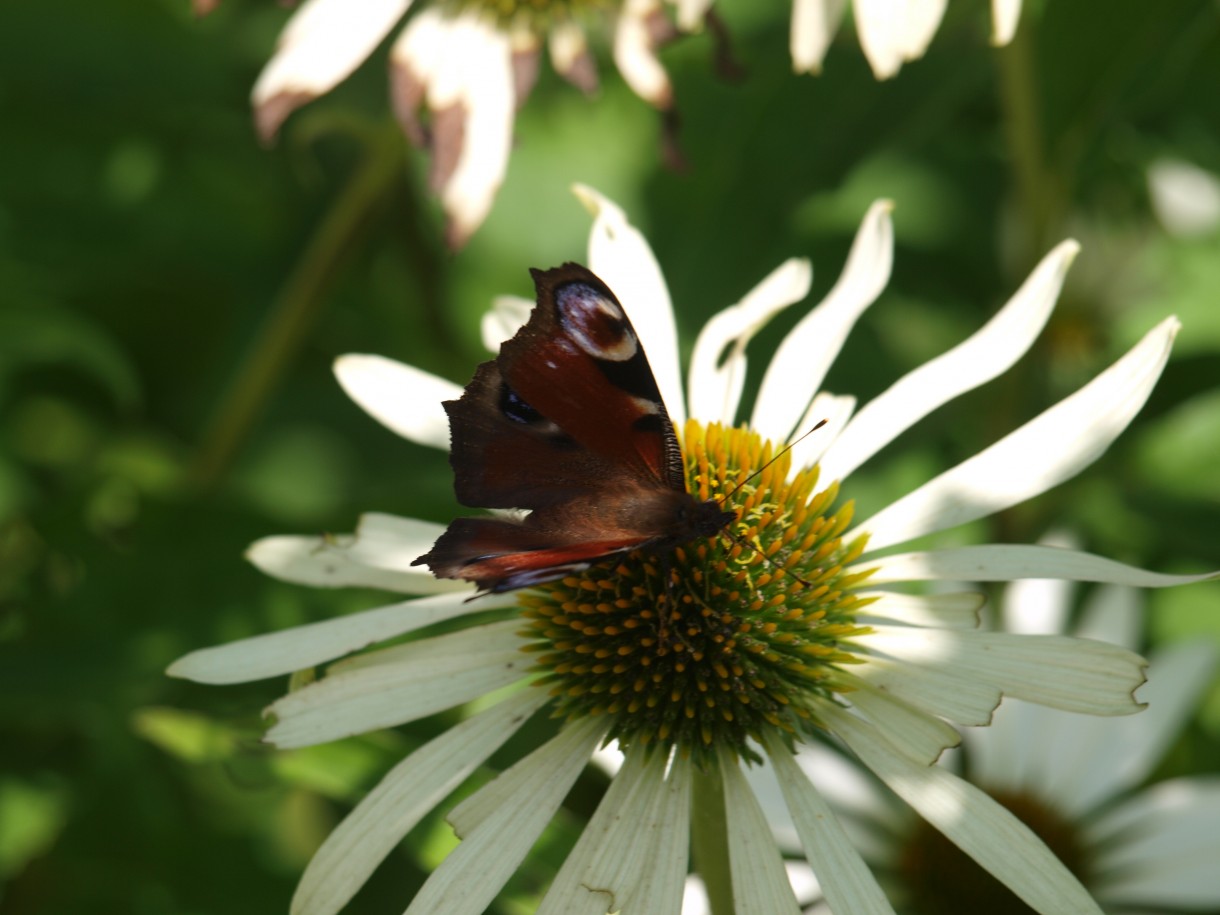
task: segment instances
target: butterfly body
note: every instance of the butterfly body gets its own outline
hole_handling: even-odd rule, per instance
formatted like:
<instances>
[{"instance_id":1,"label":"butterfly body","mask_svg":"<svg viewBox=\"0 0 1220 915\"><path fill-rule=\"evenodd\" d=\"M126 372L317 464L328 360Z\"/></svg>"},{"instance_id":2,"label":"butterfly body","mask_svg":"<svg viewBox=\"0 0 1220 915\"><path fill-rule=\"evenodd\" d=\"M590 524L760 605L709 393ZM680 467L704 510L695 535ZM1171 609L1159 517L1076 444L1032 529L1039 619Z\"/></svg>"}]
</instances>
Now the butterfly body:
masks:
<instances>
[{"instance_id":1,"label":"butterfly body","mask_svg":"<svg viewBox=\"0 0 1220 915\"><path fill-rule=\"evenodd\" d=\"M529 510L523 518L458 518L416 564L426 564L437 576L470 580L486 591L500 592L557 579L607 557L644 547L661 550L718 533L736 517L715 500L701 501L686 491L682 452L642 347L621 305L606 285L584 267L570 263L548 271L532 271L539 299L526 324L503 346L497 358L480 366L459 400L444 402L451 426L451 460L459 503L474 507Z\"/></svg>"}]
</instances>

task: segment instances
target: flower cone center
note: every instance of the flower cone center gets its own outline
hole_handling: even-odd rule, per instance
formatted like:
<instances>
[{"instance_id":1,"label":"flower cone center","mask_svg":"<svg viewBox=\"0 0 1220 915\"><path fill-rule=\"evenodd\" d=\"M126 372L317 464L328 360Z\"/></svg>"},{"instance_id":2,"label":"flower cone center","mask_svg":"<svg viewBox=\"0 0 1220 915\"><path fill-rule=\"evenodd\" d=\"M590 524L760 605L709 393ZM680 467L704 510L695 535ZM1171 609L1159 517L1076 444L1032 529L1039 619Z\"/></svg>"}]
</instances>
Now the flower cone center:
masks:
<instances>
[{"instance_id":1,"label":"flower cone center","mask_svg":"<svg viewBox=\"0 0 1220 915\"><path fill-rule=\"evenodd\" d=\"M847 544L841 538L852 517L850 503L832 511L838 493L836 484L816 492L816 467L790 476L788 454L771 463L773 448L751 431L690 423L684 433L684 450L688 492L702 500L715 499L738 517L721 533L660 552L638 550L591 567L587 572L524 593L522 600L543 684L549 685L562 717L607 716L612 720L609 734L623 744L653 744L702 755L722 745L753 759L745 741L773 728L789 734L817 726L816 707L835 691L837 670L854 659L841 641L860 632L854 617L865 602L852 592L864 575L845 571L863 549L863 539Z\"/></svg>"}]
</instances>

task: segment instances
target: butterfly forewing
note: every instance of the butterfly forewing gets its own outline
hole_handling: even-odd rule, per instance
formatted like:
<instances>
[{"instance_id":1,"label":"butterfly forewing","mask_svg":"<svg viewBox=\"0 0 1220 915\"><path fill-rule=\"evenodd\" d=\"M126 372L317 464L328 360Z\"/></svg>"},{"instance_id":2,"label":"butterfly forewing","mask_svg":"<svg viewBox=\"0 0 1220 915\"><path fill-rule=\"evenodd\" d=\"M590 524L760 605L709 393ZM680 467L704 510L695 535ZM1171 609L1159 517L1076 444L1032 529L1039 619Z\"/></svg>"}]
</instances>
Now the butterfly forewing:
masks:
<instances>
[{"instance_id":1,"label":"butterfly forewing","mask_svg":"<svg viewBox=\"0 0 1220 915\"><path fill-rule=\"evenodd\" d=\"M454 522L426 556L419 558L439 576L467 579L488 590L501 591L554 579L608 556L646 544L672 544L715 533L733 517L714 502L701 503L686 493L681 451L642 347L624 311L612 292L588 269L572 263L547 271L532 270L539 300L528 321L502 348L496 360L481 365L460 399L444 405L450 419L456 494L463 505L530 510L523 520L464 518Z\"/></svg>"}]
</instances>

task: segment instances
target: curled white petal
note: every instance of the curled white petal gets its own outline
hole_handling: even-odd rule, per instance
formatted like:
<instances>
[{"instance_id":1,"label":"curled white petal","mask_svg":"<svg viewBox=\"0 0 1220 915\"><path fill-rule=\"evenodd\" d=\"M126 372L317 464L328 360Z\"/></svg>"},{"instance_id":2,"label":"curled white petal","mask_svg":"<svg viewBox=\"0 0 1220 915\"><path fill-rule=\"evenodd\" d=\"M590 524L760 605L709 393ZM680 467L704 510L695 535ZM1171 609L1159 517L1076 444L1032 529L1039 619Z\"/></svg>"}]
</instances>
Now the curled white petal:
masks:
<instances>
[{"instance_id":1,"label":"curled white petal","mask_svg":"<svg viewBox=\"0 0 1220 915\"><path fill-rule=\"evenodd\" d=\"M681 29L688 32L696 32L700 30L703 24L703 20L712 5L712 0L676 0L677 8L676 20Z\"/></svg>"},{"instance_id":2,"label":"curled white petal","mask_svg":"<svg viewBox=\"0 0 1220 915\"><path fill-rule=\"evenodd\" d=\"M781 343L765 373L750 425L761 435L774 441L786 440L806 410L857 318L876 299L889 279L893 250L892 202L883 200L872 205L859 228L842 274L825 298L799 322Z\"/></svg>"},{"instance_id":3,"label":"curled white petal","mask_svg":"<svg viewBox=\"0 0 1220 915\"><path fill-rule=\"evenodd\" d=\"M452 168L446 172L438 192L449 222L450 245L458 248L485 219L507 170L515 111L511 37L474 15L463 15L452 21L433 82L428 88L428 105L434 112L457 106L464 118Z\"/></svg>"},{"instance_id":4,"label":"curled white petal","mask_svg":"<svg viewBox=\"0 0 1220 915\"><path fill-rule=\"evenodd\" d=\"M1003 373L1030 347L1051 314L1068 270L1080 247L1075 241L1064 241L1045 257L1010 301L975 334L949 351L909 373L859 411L824 456L821 468L827 479L842 480L890 441L937 407Z\"/></svg>"},{"instance_id":5,"label":"curled white petal","mask_svg":"<svg viewBox=\"0 0 1220 915\"><path fill-rule=\"evenodd\" d=\"M334 372L345 392L372 417L400 436L417 443L447 450L449 446L449 431L448 420L441 402L461 397L462 387L409 365L377 355L347 354L335 360Z\"/></svg>"},{"instance_id":6,"label":"curled white petal","mask_svg":"<svg viewBox=\"0 0 1220 915\"><path fill-rule=\"evenodd\" d=\"M523 690L451 728L398 763L328 836L307 866L291 902L291 915L334 915L342 909L402 838L495 751L549 698L542 689Z\"/></svg>"},{"instance_id":7,"label":"curled white petal","mask_svg":"<svg viewBox=\"0 0 1220 915\"><path fill-rule=\"evenodd\" d=\"M871 727L832 705L826 711L827 722L833 732L842 738L863 763L925 819L1041 915L1101 915L1101 910L1083 887L1027 826L980 790L941 767L919 765L898 752Z\"/></svg>"},{"instance_id":8,"label":"curled white petal","mask_svg":"<svg viewBox=\"0 0 1220 915\"><path fill-rule=\"evenodd\" d=\"M265 740L282 748L307 746L407 722L464 703L520 679L531 662L520 650L519 622L512 620L475 627L374 652L332 665L325 677L276 701L266 711L277 716L277 723L266 733Z\"/></svg>"},{"instance_id":9,"label":"curled white petal","mask_svg":"<svg viewBox=\"0 0 1220 915\"><path fill-rule=\"evenodd\" d=\"M1042 492L1075 475L1102 454L1142 407L1165 366L1179 323L1170 317L1148 333L1140 343L1086 386L988 448L937 477L862 523L853 534L869 533L869 549L879 549L998 512Z\"/></svg>"},{"instance_id":10,"label":"curled white petal","mask_svg":"<svg viewBox=\"0 0 1220 915\"><path fill-rule=\"evenodd\" d=\"M861 562L856 568L876 569L868 581L870 586L889 583L930 580L973 581L1008 581L1027 578L1059 578L1077 581L1105 582L1140 587L1166 587L1220 578L1220 571L1191 575L1172 575L1144 570L1095 555L1068 549L1034 545L1003 545L989 544L948 549L897 554Z\"/></svg>"},{"instance_id":11,"label":"curled white petal","mask_svg":"<svg viewBox=\"0 0 1220 915\"><path fill-rule=\"evenodd\" d=\"M589 241L589 267L613 292L623 306L644 348L667 410L676 427L681 430L687 414L682 391L675 320L670 297L659 265L643 234L629 223L623 209L587 185L575 184L571 190L595 218Z\"/></svg>"},{"instance_id":12,"label":"curled white petal","mask_svg":"<svg viewBox=\"0 0 1220 915\"><path fill-rule=\"evenodd\" d=\"M626 83L637 95L657 108L668 108L672 102L673 90L668 76L657 55L648 20L659 13L659 3L655 0L626 0L619 15L614 41L613 53L615 62Z\"/></svg>"},{"instance_id":13,"label":"curled white petal","mask_svg":"<svg viewBox=\"0 0 1220 915\"><path fill-rule=\"evenodd\" d=\"M846 0L794 0L790 34L790 49L795 73L820 73L825 55L842 19L846 5Z\"/></svg>"},{"instance_id":14,"label":"curled white petal","mask_svg":"<svg viewBox=\"0 0 1220 915\"><path fill-rule=\"evenodd\" d=\"M691 360L688 389L691 415L704 422L733 423L744 385L747 363L745 349L749 341L776 313L806 297L812 280L812 270L808 260L793 258L778 267L736 304L716 314L705 324L696 342Z\"/></svg>"},{"instance_id":15,"label":"curled white petal","mask_svg":"<svg viewBox=\"0 0 1220 915\"><path fill-rule=\"evenodd\" d=\"M373 51L410 6L410 0L365 0L357 5L345 0L306 0L292 16L280 37L276 51L261 73L251 93L261 134L272 137L284 119L296 107L328 91L345 78Z\"/></svg>"}]
</instances>

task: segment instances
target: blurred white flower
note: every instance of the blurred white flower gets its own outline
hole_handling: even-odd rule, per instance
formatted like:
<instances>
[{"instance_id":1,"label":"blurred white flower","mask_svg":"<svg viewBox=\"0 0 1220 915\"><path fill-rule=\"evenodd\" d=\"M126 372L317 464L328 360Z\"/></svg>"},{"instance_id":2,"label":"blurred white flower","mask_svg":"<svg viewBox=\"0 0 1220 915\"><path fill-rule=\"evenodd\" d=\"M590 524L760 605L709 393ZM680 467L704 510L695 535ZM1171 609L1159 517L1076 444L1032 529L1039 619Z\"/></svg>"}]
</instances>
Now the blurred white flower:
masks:
<instances>
[{"instance_id":1,"label":"blurred white flower","mask_svg":"<svg viewBox=\"0 0 1220 915\"><path fill-rule=\"evenodd\" d=\"M1214 232L1220 223L1220 179L1215 174L1183 160L1166 158L1155 161L1148 169L1147 177L1152 206L1157 217L1169 233L1182 237L1200 236Z\"/></svg>"},{"instance_id":2,"label":"blurred white flower","mask_svg":"<svg viewBox=\"0 0 1220 915\"><path fill-rule=\"evenodd\" d=\"M259 133L270 141L293 110L325 93L349 76L405 17L412 6L418 7L393 45L390 56L390 85L394 111L411 141L432 151L431 181L446 214L449 245L459 248L487 216L507 169L515 111L525 103L535 81L543 42L547 44L556 72L588 94L596 90L599 81L583 23L603 8L611 11L615 61L627 84L642 98L663 111L672 105L672 85L656 54L657 47L675 32L664 11L664 0L567 0L446 3L434 0L305 0L284 27L274 54L258 78L252 96ZM427 125L418 116L423 107L431 114Z\"/></svg>"},{"instance_id":3,"label":"blurred white flower","mask_svg":"<svg viewBox=\"0 0 1220 915\"><path fill-rule=\"evenodd\" d=\"M738 541L712 537L678 547L659 561L645 552L609 560L556 583L468 602L469 585L432 578L413 564L442 532L438 524L369 514L349 537L272 537L252 545L250 559L270 575L318 587L362 586L430 596L189 654L169 672L201 682L230 683L275 676L339 659L317 680L273 703L269 743L295 748L408 722L496 693L478 712L403 760L326 840L303 877L292 907L300 915L334 915L406 833L540 709L565 721L557 734L448 813L462 842L428 878L408 913L481 914L533 846L599 744L613 738L626 749L622 767L541 904L541 914L678 913L684 893L694 793L720 791L734 902L737 912L796 913L798 902L742 763L769 758L804 852L836 913L893 912L864 860L791 751L816 734L832 734L919 813L1039 912L1075 915L1099 911L1082 886L1032 832L986 794L933 762L961 739L954 725L985 725L1004 695L1083 714L1122 715L1138 710L1131 693L1143 682L1143 659L1111 645L1064 636L978 632L979 594L904 592L909 583L1054 577L1156 587L1203 579L1147 572L1075 550L1009 543L891 553L891 547L1003 510L1076 474L1105 450L1140 409L1164 367L1178 322L1168 318L1088 385L978 454L859 523L839 495L854 470L930 410L1002 373L1031 345L1050 313L1077 246L1066 241L1048 255L1012 299L976 335L901 379L857 413L854 398L818 391L853 324L886 286L892 261L891 206L879 201L867 213L839 281L785 338L765 372L749 424L734 428L745 382L748 341L772 316L808 295L812 270L805 260L787 260L740 301L712 318L696 340L684 395L670 297L651 248L616 205L584 186L576 191L594 216L588 264L625 304L681 438L691 492L724 494ZM441 401L462 393L453 383L378 356L354 355L339 359L336 374L353 399L392 430L416 442L446 449L450 438ZM521 325L529 303L501 298L484 326L493 343ZM822 418L828 421L738 490L733 484L766 462L773 442L787 442ZM442 621L466 623L448 633L361 651Z\"/></svg>"},{"instance_id":4,"label":"blurred white flower","mask_svg":"<svg viewBox=\"0 0 1220 915\"><path fill-rule=\"evenodd\" d=\"M1157 652L1150 658L1149 681L1137 695L1148 708L1141 714L1120 719L1087 717L1016 700L1003 702L988 729L965 729L963 749L941 761L1020 816L1071 866L1106 913L1214 911L1220 904L1220 777L1183 777L1143 786L1181 732L1216 672L1216 645L1176 643ZM1017 901L867 778L824 750L803 750L797 757L804 770L834 776L842 793L827 790L833 805L868 835L866 858L892 878L891 893L911 915L965 911L1009 912L1022 910ZM1143 628L1139 593L1123 586L1102 585L1087 600L1078 626L1069 625L1071 584L1061 580L1028 580L1011 584L1002 605L1004 630L1028 635L1073 632L1074 636L1135 647ZM780 827L780 841L795 848L790 829ZM783 809L772 799L769 814L782 823ZM763 781L762 797L774 798Z\"/></svg>"},{"instance_id":5,"label":"blurred white flower","mask_svg":"<svg viewBox=\"0 0 1220 915\"><path fill-rule=\"evenodd\" d=\"M853 0L852 6L856 28L862 48L877 78L886 79L896 75L904 63L915 60L924 54L942 20L948 0ZM848 0L793 0L791 32L791 51L796 72L820 73L825 55L845 13ZM1021 0L992 0L993 29L991 42L998 46L1006 45L1015 34L1021 11Z\"/></svg>"}]
</instances>

